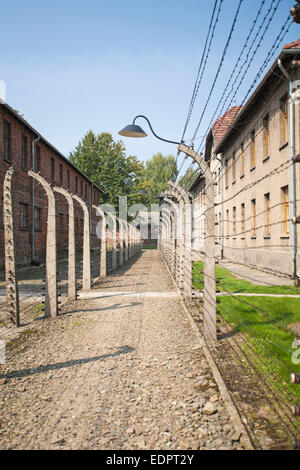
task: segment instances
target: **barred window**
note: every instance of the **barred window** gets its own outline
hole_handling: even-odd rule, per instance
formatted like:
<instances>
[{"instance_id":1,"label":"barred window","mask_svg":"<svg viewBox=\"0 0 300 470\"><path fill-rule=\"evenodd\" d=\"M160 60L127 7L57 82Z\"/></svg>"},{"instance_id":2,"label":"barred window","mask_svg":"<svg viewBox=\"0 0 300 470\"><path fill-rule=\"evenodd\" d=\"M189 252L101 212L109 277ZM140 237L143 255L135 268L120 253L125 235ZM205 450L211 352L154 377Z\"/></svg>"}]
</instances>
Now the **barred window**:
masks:
<instances>
[{"instance_id":1,"label":"barred window","mask_svg":"<svg viewBox=\"0 0 300 470\"><path fill-rule=\"evenodd\" d=\"M27 204L21 203L20 204L20 227L23 229L25 229L29 227L29 208Z\"/></svg>"},{"instance_id":2,"label":"barred window","mask_svg":"<svg viewBox=\"0 0 300 470\"><path fill-rule=\"evenodd\" d=\"M22 134L22 142L21 159L21 165L23 170L27 170L28 166L28 140L26 135Z\"/></svg>"},{"instance_id":3,"label":"barred window","mask_svg":"<svg viewBox=\"0 0 300 470\"><path fill-rule=\"evenodd\" d=\"M40 171L41 167L41 150L39 146L36 146L35 164L35 169L38 173Z\"/></svg>"},{"instance_id":4,"label":"barred window","mask_svg":"<svg viewBox=\"0 0 300 470\"><path fill-rule=\"evenodd\" d=\"M11 162L11 125L8 121L4 119L3 122L3 141L4 155L4 159L9 162Z\"/></svg>"},{"instance_id":5,"label":"barred window","mask_svg":"<svg viewBox=\"0 0 300 470\"><path fill-rule=\"evenodd\" d=\"M41 230L41 219L42 209L38 207L35 207L34 210L34 220L35 230Z\"/></svg>"}]
</instances>

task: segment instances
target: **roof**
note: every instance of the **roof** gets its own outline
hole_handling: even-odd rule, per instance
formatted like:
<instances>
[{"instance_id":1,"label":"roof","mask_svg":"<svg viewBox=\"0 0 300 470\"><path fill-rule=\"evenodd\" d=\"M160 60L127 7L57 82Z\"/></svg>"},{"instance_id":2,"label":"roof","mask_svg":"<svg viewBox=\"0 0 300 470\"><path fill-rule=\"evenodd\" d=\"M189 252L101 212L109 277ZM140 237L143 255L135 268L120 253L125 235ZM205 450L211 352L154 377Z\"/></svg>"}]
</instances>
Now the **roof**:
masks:
<instances>
[{"instance_id":1,"label":"roof","mask_svg":"<svg viewBox=\"0 0 300 470\"><path fill-rule=\"evenodd\" d=\"M295 56L300 54L300 39L299 39L289 44L286 44L278 57L274 62L269 70L259 84L242 109L237 113L235 118L229 125L227 131L223 136L217 145L215 145L215 150L216 154L221 153L234 132L239 130L239 128L242 124L243 120L249 111L259 103L260 97L268 86L271 80L279 80L283 75L278 66L278 60L284 60L284 67L288 67Z\"/></svg>"},{"instance_id":2,"label":"roof","mask_svg":"<svg viewBox=\"0 0 300 470\"><path fill-rule=\"evenodd\" d=\"M50 143L35 129L15 110L5 102L1 100L0 101L0 106L3 106L5 108L17 119L25 126L30 130L38 137L40 137L40 141L44 143L47 146L53 151L69 165L72 167L87 180L96 188L103 194L104 194L104 192L98 185L94 183L80 170L66 157Z\"/></svg>"},{"instance_id":3,"label":"roof","mask_svg":"<svg viewBox=\"0 0 300 470\"><path fill-rule=\"evenodd\" d=\"M300 39L297 40L288 44L286 44L283 46L283 50L292 49L296 49L300 48Z\"/></svg>"},{"instance_id":4,"label":"roof","mask_svg":"<svg viewBox=\"0 0 300 470\"><path fill-rule=\"evenodd\" d=\"M214 142L214 146L217 147L220 142L227 132L230 126L230 125L235 119L242 108L242 106L235 106L231 108L224 114L214 122L212 126L213 132Z\"/></svg>"}]
</instances>

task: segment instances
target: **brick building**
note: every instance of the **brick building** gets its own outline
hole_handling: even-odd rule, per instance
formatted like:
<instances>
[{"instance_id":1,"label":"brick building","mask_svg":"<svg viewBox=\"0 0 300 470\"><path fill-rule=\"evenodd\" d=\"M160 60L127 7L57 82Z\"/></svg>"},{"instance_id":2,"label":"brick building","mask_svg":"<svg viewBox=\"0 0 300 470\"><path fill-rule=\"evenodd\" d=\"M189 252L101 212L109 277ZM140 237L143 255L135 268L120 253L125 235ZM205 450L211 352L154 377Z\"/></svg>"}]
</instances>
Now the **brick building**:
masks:
<instances>
[{"instance_id":1,"label":"brick building","mask_svg":"<svg viewBox=\"0 0 300 470\"><path fill-rule=\"evenodd\" d=\"M91 248L99 248L100 242L96 236L96 225L99 220L91 204L100 204L101 189L94 184L64 156L21 117L18 113L5 103L0 102L0 182L1 212L3 208L3 184L5 173L12 166L15 171L13 178L13 192L16 248L17 264L22 265L29 264L32 260L32 217L34 212L35 231L34 236L35 247L33 259L40 263L44 260L46 242L47 198L40 183L34 182L34 211L32 201L32 189L33 179L26 174L32 167L32 149L34 144L34 169L42 175L50 184L62 187L77 195L87 203L91 216ZM58 256L64 256L68 245L68 204L62 195L55 192L57 221L57 244ZM83 212L78 203L74 200L76 246L77 250L82 247L83 224ZM3 217L1 213L0 222L0 265L4 265L4 236Z\"/></svg>"},{"instance_id":2,"label":"brick building","mask_svg":"<svg viewBox=\"0 0 300 470\"><path fill-rule=\"evenodd\" d=\"M290 207L295 206L295 215L300 215L300 163L293 163L292 158L300 153L300 40L285 46L277 59L243 107L233 107L213 125L206 138L205 159L209 164L214 177L215 201L216 245L218 255L236 262L278 272L293 277L300 276L300 227L291 223L292 212ZM200 252L204 245L204 225L201 219L205 213L205 185L201 174L189 189L194 194L194 230L195 246ZM289 94L289 82L292 88L292 99Z\"/></svg>"}]
</instances>

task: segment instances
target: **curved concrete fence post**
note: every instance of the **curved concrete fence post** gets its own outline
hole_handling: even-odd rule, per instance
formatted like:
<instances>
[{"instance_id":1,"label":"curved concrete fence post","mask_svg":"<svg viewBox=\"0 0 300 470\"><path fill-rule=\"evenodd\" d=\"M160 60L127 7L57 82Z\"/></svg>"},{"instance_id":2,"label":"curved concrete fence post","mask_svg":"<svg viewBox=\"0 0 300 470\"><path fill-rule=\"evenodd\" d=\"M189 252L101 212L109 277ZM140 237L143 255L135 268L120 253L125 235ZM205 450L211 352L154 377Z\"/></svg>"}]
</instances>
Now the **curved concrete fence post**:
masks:
<instances>
[{"instance_id":1,"label":"curved concrete fence post","mask_svg":"<svg viewBox=\"0 0 300 470\"><path fill-rule=\"evenodd\" d=\"M176 268L177 272L176 273L177 283L180 289L184 290L184 286L185 272L184 274L185 266L185 240L184 236L185 232L185 224L184 203L183 199L175 189L169 185L169 189L162 194L165 196L169 196L176 199L179 203L178 214L178 228L177 232L178 236L178 240L175 240L179 243L176 247L176 255L177 259Z\"/></svg>"},{"instance_id":2,"label":"curved concrete fence post","mask_svg":"<svg viewBox=\"0 0 300 470\"><path fill-rule=\"evenodd\" d=\"M106 212L107 215L106 218L109 217L112 222L112 270L116 270L117 266L117 227L116 216L115 216L109 212Z\"/></svg>"},{"instance_id":3,"label":"curved concrete fence post","mask_svg":"<svg viewBox=\"0 0 300 470\"><path fill-rule=\"evenodd\" d=\"M62 194L66 198L68 205L68 267L68 300L72 301L76 299L77 288L76 287L76 265L75 242L75 237L74 214L74 205L72 195L66 189L59 187L53 187L53 191Z\"/></svg>"},{"instance_id":4,"label":"curved concrete fence post","mask_svg":"<svg viewBox=\"0 0 300 470\"><path fill-rule=\"evenodd\" d=\"M42 185L46 193L48 201L48 216L47 225L46 248L46 283L45 306L45 317L53 316L58 314L57 303L57 265L56 242L56 218L55 197L50 185L41 175L30 170L27 174L30 176Z\"/></svg>"},{"instance_id":5,"label":"curved concrete fence post","mask_svg":"<svg viewBox=\"0 0 300 470\"><path fill-rule=\"evenodd\" d=\"M115 216L111 215L113 223L113 229L112 238L113 236L112 243L113 248L112 257L112 269L115 270L116 270L117 266L117 221Z\"/></svg>"},{"instance_id":6,"label":"curved concrete fence post","mask_svg":"<svg viewBox=\"0 0 300 470\"><path fill-rule=\"evenodd\" d=\"M125 254L124 245L125 242L124 237L124 229L123 222L122 220L118 218L119 228L119 235L120 247L119 264L121 267L124 263L124 252Z\"/></svg>"},{"instance_id":7,"label":"curved concrete fence post","mask_svg":"<svg viewBox=\"0 0 300 470\"><path fill-rule=\"evenodd\" d=\"M179 198L183 199L184 205L184 242L185 246L184 253L184 290L185 294L188 298L192 298L192 229L192 219L191 204L190 199L186 191L179 185L177 183L169 182L169 186L171 186L177 193Z\"/></svg>"},{"instance_id":8,"label":"curved concrete fence post","mask_svg":"<svg viewBox=\"0 0 300 470\"><path fill-rule=\"evenodd\" d=\"M217 341L216 308L216 290L215 267L215 217L214 194L214 182L212 173L208 163L206 163L204 158L193 149L181 143L178 147L178 151L184 153L192 158L199 166L205 178L205 187L207 206L205 216L205 253L204 276L204 295L203 299L204 303L203 326L204 337L206 341L213 342Z\"/></svg>"},{"instance_id":9,"label":"curved concrete fence post","mask_svg":"<svg viewBox=\"0 0 300 470\"><path fill-rule=\"evenodd\" d=\"M175 202L171 199L167 197L165 197L165 201L174 209L171 213L171 231L170 238L171 236L171 241L172 261L171 259L172 264L171 271L174 277L176 273L176 235L177 231L176 230L178 218L178 207Z\"/></svg>"},{"instance_id":10,"label":"curved concrete fence post","mask_svg":"<svg viewBox=\"0 0 300 470\"><path fill-rule=\"evenodd\" d=\"M5 175L3 190L3 212L4 210L3 219L4 227L5 269L6 291L6 308L11 320L16 326L20 326L19 300L17 276L16 271L15 235L14 226L13 210L12 187L12 176L14 172L13 168L10 168Z\"/></svg>"},{"instance_id":11,"label":"curved concrete fence post","mask_svg":"<svg viewBox=\"0 0 300 470\"><path fill-rule=\"evenodd\" d=\"M128 259L130 259L132 255L132 243L131 236L132 234L131 227L130 223L126 223L128 224Z\"/></svg>"},{"instance_id":12,"label":"curved concrete fence post","mask_svg":"<svg viewBox=\"0 0 300 470\"><path fill-rule=\"evenodd\" d=\"M76 195L71 196L78 202L81 207L83 211L84 217L83 243L83 275L82 286L83 290L91 290L91 270L90 247L90 216L88 208L85 202Z\"/></svg>"},{"instance_id":13,"label":"curved concrete fence post","mask_svg":"<svg viewBox=\"0 0 300 470\"><path fill-rule=\"evenodd\" d=\"M106 277L107 273L106 251L107 250L106 241L106 219L105 214L101 209L100 207L94 205L92 206L96 211L96 215L100 216L101 218L101 232L99 235L97 231L97 235L99 239L100 237L101 242L100 247L100 277Z\"/></svg>"},{"instance_id":14,"label":"curved concrete fence post","mask_svg":"<svg viewBox=\"0 0 300 470\"><path fill-rule=\"evenodd\" d=\"M124 242L124 262L128 261L128 226L127 222L124 220L122 220L123 224Z\"/></svg>"}]
</instances>

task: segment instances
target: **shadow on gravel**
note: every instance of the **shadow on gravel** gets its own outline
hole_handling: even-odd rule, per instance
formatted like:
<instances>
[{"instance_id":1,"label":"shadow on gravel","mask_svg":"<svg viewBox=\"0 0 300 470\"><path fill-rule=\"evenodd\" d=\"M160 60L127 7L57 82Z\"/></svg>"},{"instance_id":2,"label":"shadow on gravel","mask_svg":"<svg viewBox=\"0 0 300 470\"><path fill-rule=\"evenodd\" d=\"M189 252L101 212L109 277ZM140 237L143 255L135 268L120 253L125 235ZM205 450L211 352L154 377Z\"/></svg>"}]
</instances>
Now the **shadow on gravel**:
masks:
<instances>
[{"instance_id":1,"label":"shadow on gravel","mask_svg":"<svg viewBox=\"0 0 300 470\"><path fill-rule=\"evenodd\" d=\"M114 353L105 354L89 358L80 359L69 361L52 364L47 365L43 366L43 365L33 368L20 370L5 374L0 374L0 379L19 378L33 375L45 372L61 369L78 365L81 365L106 359L112 357L116 357L123 354L127 354L134 351L136 349L126 345L121 347Z\"/></svg>"},{"instance_id":2,"label":"shadow on gravel","mask_svg":"<svg viewBox=\"0 0 300 470\"><path fill-rule=\"evenodd\" d=\"M131 303L124 305L120 303L114 304L115 305L99 308L95 308L93 307L89 309L83 309L68 311L60 314L59 316L71 315L73 314L85 312L89 312L91 313L96 312L100 312L113 310L138 306L144 304L141 302L131 302ZM113 296L106 296L102 298L104 299L108 298ZM98 299L99 301L99 298L95 298Z\"/></svg>"}]
</instances>

